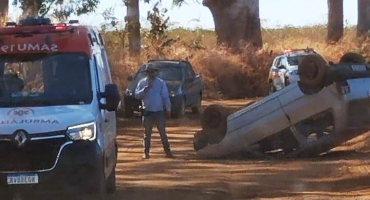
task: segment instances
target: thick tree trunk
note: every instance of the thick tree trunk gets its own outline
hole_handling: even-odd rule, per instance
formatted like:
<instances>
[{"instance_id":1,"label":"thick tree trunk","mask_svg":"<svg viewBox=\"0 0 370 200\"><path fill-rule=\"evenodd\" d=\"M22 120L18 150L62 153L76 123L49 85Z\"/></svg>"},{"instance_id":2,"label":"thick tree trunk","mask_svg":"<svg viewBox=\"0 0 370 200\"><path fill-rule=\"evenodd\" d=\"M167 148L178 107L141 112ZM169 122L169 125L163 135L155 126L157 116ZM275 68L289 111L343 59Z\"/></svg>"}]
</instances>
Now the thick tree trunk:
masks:
<instances>
[{"instance_id":1,"label":"thick tree trunk","mask_svg":"<svg viewBox=\"0 0 370 200\"><path fill-rule=\"evenodd\" d=\"M254 47L262 47L262 37L260 20L259 13L259 0L243 0L242 3L241 7L243 7L247 10L249 10L246 17L247 26L245 32L245 34L243 38L246 42L250 44Z\"/></svg>"},{"instance_id":2,"label":"thick tree trunk","mask_svg":"<svg viewBox=\"0 0 370 200\"><path fill-rule=\"evenodd\" d=\"M5 25L5 24L8 20L8 15L9 5L9 1L7 0L2 0L4 1L0 1L0 27L6 26Z\"/></svg>"},{"instance_id":3,"label":"thick tree trunk","mask_svg":"<svg viewBox=\"0 0 370 200\"><path fill-rule=\"evenodd\" d=\"M357 37L369 36L368 32L370 29L370 0L358 0L358 14L357 33Z\"/></svg>"},{"instance_id":4,"label":"thick tree trunk","mask_svg":"<svg viewBox=\"0 0 370 200\"><path fill-rule=\"evenodd\" d=\"M343 23L343 0L327 0L328 6L328 16L327 35L327 41L330 42L337 42L342 38L344 30Z\"/></svg>"},{"instance_id":5,"label":"thick tree trunk","mask_svg":"<svg viewBox=\"0 0 370 200\"><path fill-rule=\"evenodd\" d=\"M38 16L39 11L43 2L43 0L24 0L21 7L22 11L22 18L29 17L34 17Z\"/></svg>"},{"instance_id":6,"label":"thick tree trunk","mask_svg":"<svg viewBox=\"0 0 370 200\"><path fill-rule=\"evenodd\" d=\"M209 8L213 16L215 25L215 29L217 36L217 41L218 45L224 44L230 47L238 47L241 40L243 40L248 43L256 47L261 47L262 43L261 28L259 16L259 0L203 0L203 5Z\"/></svg>"},{"instance_id":7,"label":"thick tree trunk","mask_svg":"<svg viewBox=\"0 0 370 200\"><path fill-rule=\"evenodd\" d=\"M126 0L125 3L127 7L127 14L125 18L125 20L127 24L128 37L129 43L129 52L131 56L135 56L140 54L141 46L141 40L140 29L141 27L139 19L140 16L139 11L139 0Z\"/></svg>"}]
</instances>

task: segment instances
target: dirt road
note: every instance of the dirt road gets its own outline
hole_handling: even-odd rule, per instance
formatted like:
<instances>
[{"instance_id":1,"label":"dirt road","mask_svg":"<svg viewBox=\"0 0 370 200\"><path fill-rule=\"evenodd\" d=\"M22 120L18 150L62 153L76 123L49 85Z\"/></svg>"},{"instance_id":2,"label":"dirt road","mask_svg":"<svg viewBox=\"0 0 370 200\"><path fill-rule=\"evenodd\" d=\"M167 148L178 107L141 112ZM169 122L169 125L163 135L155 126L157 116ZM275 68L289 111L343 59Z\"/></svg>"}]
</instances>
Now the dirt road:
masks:
<instances>
[{"instance_id":1,"label":"dirt road","mask_svg":"<svg viewBox=\"0 0 370 200\"><path fill-rule=\"evenodd\" d=\"M151 159L147 160L141 160L142 152L142 131L140 118L127 120L119 119L119 162L117 168L118 191L108 199L117 200L125 199L134 200L216 200L257 199L370 199L370 155L367 143L370 139L370 134L366 134L351 141L331 154L321 158L294 160L221 160L205 161L195 160L192 145L192 139L194 132L200 129L199 121L190 116L181 120L170 120L168 130L173 152L176 157L175 159L165 159L158 134L156 129L153 136ZM232 106L246 105L247 101L231 101L222 103Z\"/></svg>"},{"instance_id":2,"label":"dirt road","mask_svg":"<svg viewBox=\"0 0 370 200\"><path fill-rule=\"evenodd\" d=\"M205 161L195 160L192 145L192 137L195 131L200 129L199 121L190 116L181 120L170 120L168 129L169 137L176 159L165 159L158 134L155 129L152 144L152 156L150 160L141 160L142 152L142 131L140 118L126 120L120 119L119 137L119 160L117 176L118 186L118 192L110 199L141 199L160 200L175 199L179 200L186 199L196 200L253 199L370 199L370 156L368 152L366 139L370 138L370 134L366 134L349 142L342 147L336 148L334 152L322 158L278 161L274 160L221 160ZM247 101L240 100L238 101L223 102L230 106L246 105Z\"/></svg>"}]
</instances>

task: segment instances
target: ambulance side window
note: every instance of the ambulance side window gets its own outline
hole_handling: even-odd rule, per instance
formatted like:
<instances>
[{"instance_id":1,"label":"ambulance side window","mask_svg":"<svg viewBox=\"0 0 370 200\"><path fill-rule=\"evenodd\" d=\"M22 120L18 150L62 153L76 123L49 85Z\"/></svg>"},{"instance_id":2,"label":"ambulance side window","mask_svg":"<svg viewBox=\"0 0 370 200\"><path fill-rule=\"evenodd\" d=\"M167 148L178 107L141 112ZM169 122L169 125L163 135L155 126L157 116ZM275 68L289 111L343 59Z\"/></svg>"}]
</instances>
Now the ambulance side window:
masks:
<instances>
[{"instance_id":1,"label":"ambulance side window","mask_svg":"<svg viewBox=\"0 0 370 200\"><path fill-rule=\"evenodd\" d=\"M98 60L96 55L92 56L94 57L95 68L96 78L96 83L98 88L97 88L99 92L104 92L104 88L105 88L103 79L101 73L100 67L101 69L100 65L99 67L100 64Z\"/></svg>"},{"instance_id":2,"label":"ambulance side window","mask_svg":"<svg viewBox=\"0 0 370 200\"><path fill-rule=\"evenodd\" d=\"M100 38L98 38L95 31L93 31L94 38L95 38L98 45L102 45L101 44Z\"/></svg>"},{"instance_id":3,"label":"ambulance side window","mask_svg":"<svg viewBox=\"0 0 370 200\"><path fill-rule=\"evenodd\" d=\"M102 54L103 52L99 53L101 54L95 54L94 57L96 63L98 76L99 81L100 91L104 91L105 85L111 83L111 79L108 68L106 64L107 61L104 60Z\"/></svg>"},{"instance_id":4,"label":"ambulance side window","mask_svg":"<svg viewBox=\"0 0 370 200\"><path fill-rule=\"evenodd\" d=\"M108 82L105 84L112 83L112 78L110 72L110 68L109 68L110 66L108 60L107 54L105 49L103 47L101 50L101 55L103 62L104 72L105 80Z\"/></svg>"}]
</instances>

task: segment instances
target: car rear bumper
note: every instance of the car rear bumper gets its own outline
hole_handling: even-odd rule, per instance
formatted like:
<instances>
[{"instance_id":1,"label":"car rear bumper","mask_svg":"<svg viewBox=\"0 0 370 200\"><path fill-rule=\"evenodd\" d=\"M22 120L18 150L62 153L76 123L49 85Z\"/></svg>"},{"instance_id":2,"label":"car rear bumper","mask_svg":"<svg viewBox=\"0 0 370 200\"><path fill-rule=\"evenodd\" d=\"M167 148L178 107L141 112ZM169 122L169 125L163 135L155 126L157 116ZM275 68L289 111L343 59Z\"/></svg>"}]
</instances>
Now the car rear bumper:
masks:
<instances>
[{"instance_id":1,"label":"car rear bumper","mask_svg":"<svg viewBox=\"0 0 370 200\"><path fill-rule=\"evenodd\" d=\"M0 195L4 193L16 193L20 192L25 193L46 193L44 194L59 192L74 193L82 190L86 188L94 187L92 184L96 183L94 174L101 173L102 161L103 156L99 146L96 142L86 141L80 141L78 142L72 142L64 147L62 151L55 167L48 171L36 171L31 173L38 175L38 183L34 184L20 185L7 185L7 175L18 172L6 173L4 172L0 173Z\"/></svg>"}]
</instances>

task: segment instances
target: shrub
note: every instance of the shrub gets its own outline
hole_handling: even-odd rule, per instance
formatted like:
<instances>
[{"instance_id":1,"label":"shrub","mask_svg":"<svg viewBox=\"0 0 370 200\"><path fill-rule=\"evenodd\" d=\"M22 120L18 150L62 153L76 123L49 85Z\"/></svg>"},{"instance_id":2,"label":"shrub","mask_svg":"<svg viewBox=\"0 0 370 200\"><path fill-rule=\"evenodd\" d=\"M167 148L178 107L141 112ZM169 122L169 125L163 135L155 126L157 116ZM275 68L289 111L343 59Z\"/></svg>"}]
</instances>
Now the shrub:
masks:
<instances>
[{"instance_id":1,"label":"shrub","mask_svg":"<svg viewBox=\"0 0 370 200\"><path fill-rule=\"evenodd\" d=\"M131 74L135 73L139 66L146 62L149 59L160 57L164 57L174 59L184 59L188 57L198 73L201 73L205 81L205 98L242 98L263 96L267 88L267 77L273 58L285 48L302 48L311 47L321 54L327 59L332 61L337 62L344 53L348 51L359 51L366 57L370 56L369 41L366 40L360 41L355 37L356 33L355 27L346 27L344 36L338 44L328 44L325 42L326 32L326 26L322 25L298 28L294 27L285 27L277 29L262 29L262 35L264 44L264 48L256 52L246 48L242 49L241 52L234 53L223 47L216 47L216 37L213 31L199 29L193 30L188 30L183 28L179 28L167 31L166 38L175 38L176 42L163 46L160 52L152 46L152 41L146 37L142 37L142 51L141 56L134 58L128 57L127 47L120 34L116 30L111 32L105 32L104 35L107 45L114 79L124 93L128 83L126 77ZM142 32L148 32L146 29Z\"/></svg>"}]
</instances>

